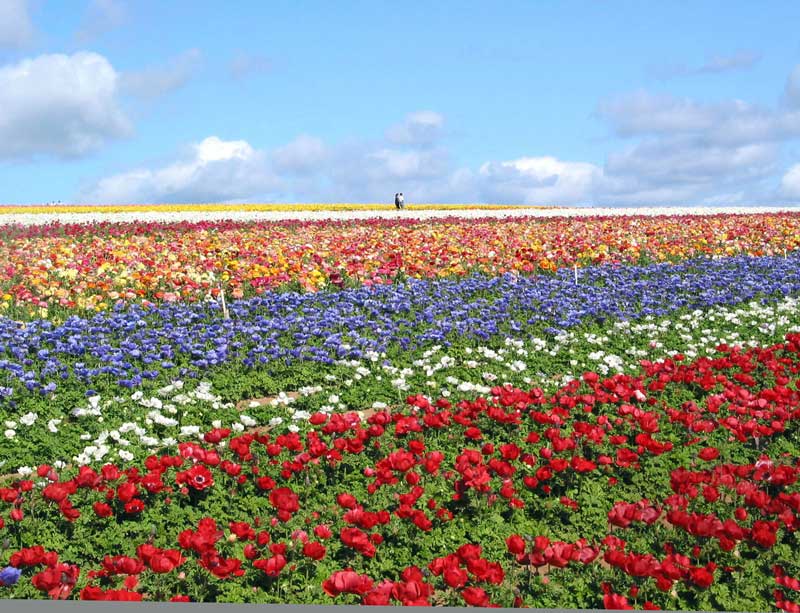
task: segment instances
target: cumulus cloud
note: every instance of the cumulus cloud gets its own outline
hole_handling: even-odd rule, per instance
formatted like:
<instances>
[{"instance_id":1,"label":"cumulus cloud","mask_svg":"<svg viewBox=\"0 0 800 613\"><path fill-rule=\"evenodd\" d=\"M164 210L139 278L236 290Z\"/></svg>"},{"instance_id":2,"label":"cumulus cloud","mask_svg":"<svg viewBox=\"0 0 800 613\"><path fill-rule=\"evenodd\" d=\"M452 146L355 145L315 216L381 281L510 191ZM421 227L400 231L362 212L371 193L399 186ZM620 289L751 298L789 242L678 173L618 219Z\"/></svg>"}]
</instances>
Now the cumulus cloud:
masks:
<instances>
[{"instance_id":1,"label":"cumulus cloud","mask_svg":"<svg viewBox=\"0 0 800 613\"><path fill-rule=\"evenodd\" d=\"M328 154L327 148L321 139L308 135L303 134L284 146L277 148L272 155L273 164L278 171L290 174L305 175L319 171L320 165L326 160Z\"/></svg>"},{"instance_id":2,"label":"cumulus cloud","mask_svg":"<svg viewBox=\"0 0 800 613\"><path fill-rule=\"evenodd\" d=\"M107 32L115 29L124 24L127 18L127 8L120 0L91 0L79 29L76 33L76 38L80 43L85 43Z\"/></svg>"},{"instance_id":3,"label":"cumulus cloud","mask_svg":"<svg viewBox=\"0 0 800 613\"><path fill-rule=\"evenodd\" d=\"M737 194L739 199L747 192L746 188L768 178L776 167L778 148L773 144L753 144L730 147L711 145L692 139L673 138L648 140L620 152L608 155L597 189L598 200L604 204L663 204L704 203L717 200L723 195Z\"/></svg>"},{"instance_id":4,"label":"cumulus cloud","mask_svg":"<svg viewBox=\"0 0 800 613\"><path fill-rule=\"evenodd\" d=\"M522 204L539 205L557 204L571 205L588 202L592 196L594 188L602 173L601 169L591 163L562 161L550 156L542 157L525 157L509 161L484 163L479 170L481 192L486 200L499 203L514 202Z\"/></svg>"},{"instance_id":5,"label":"cumulus cloud","mask_svg":"<svg viewBox=\"0 0 800 613\"><path fill-rule=\"evenodd\" d=\"M96 150L110 140L128 136L132 130L130 122L118 104L117 95L118 76L111 64L102 56L94 53L81 52L73 55L44 55L0 68L0 158L24 158L43 153L67 158L81 156Z\"/></svg>"},{"instance_id":6,"label":"cumulus cloud","mask_svg":"<svg viewBox=\"0 0 800 613\"><path fill-rule=\"evenodd\" d=\"M197 202L228 201L251 197L274 189L279 183L269 170L264 153L255 149L244 140L224 141L214 135L192 146L187 154L181 159L163 167L154 169L141 168L103 178L83 193L80 199L85 202L98 203L176 202Z\"/></svg>"},{"instance_id":7,"label":"cumulus cloud","mask_svg":"<svg viewBox=\"0 0 800 613\"><path fill-rule=\"evenodd\" d=\"M781 194L785 197L795 200L800 200L800 163L794 165L786 172L781 181Z\"/></svg>"},{"instance_id":8,"label":"cumulus cloud","mask_svg":"<svg viewBox=\"0 0 800 613\"><path fill-rule=\"evenodd\" d=\"M736 100L708 103L672 96L638 92L600 103L598 113L624 141L622 146L608 153L603 163L564 159L546 155L487 160L473 168L455 165L446 140L444 116L434 111L417 111L388 128L381 139L328 143L308 133L272 150L259 150L244 141L205 140L188 157L160 168L129 171L100 181L91 192L93 200L113 202L156 201L243 201L247 199L320 202L343 201L391 202L394 193L404 191L407 202L483 202L550 205L741 204L775 202L778 197L800 199L800 169L791 168L778 186L782 143L800 135L800 111L785 107L767 108ZM200 152L207 150L223 152L213 159Z\"/></svg>"},{"instance_id":9,"label":"cumulus cloud","mask_svg":"<svg viewBox=\"0 0 800 613\"><path fill-rule=\"evenodd\" d=\"M429 145L439 140L442 136L444 125L444 118L441 114L431 111L420 111L407 115L404 121L391 127L387 130L386 137L390 143L401 145Z\"/></svg>"},{"instance_id":10,"label":"cumulus cloud","mask_svg":"<svg viewBox=\"0 0 800 613\"><path fill-rule=\"evenodd\" d=\"M689 98L652 94L643 90L613 99L601 101L598 106L598 115L608 122L617 135L625 138L657 134L668 135L690 134L701 135L710 142L717 143L738 144L759 141L770 141L785 140L800 136L800 111L765 108L738 100L725 101L717 103L702 103Z\"/></svg>"},{"instance_id":11,"label":"cumulus cloud","mask_svg":"<svg viewBox=\"0 0 800 613\"><path fill-rule=\"evenodd\" d=\"M29 13L27 0L3 0L0 4L0 47L10 47L14 48L23 46L30 41L33 36L34 30Z\"/></svg>"},{"instance_id":12,"label":"cumulus cloud","mask_svg":"<svg viewBox=\"0 0 800 613\"><path fill-rule=\"evenodd\" d=\"M148 99L156 98L167 94L184 86L198 71L202 62L203 55L199 49L191 49L170 59L163 64L136 71L127 72L122 75L121 83L123 91L128 94L141 98Z\"/></svg>"},{"instance_id":13,"label":"cumulus cloud","mask_svg":"<svg viewBox=\"0 0 800 613\"><path fill-rule=\"evenodd\" d=\"M773 107L753 104L738 99L709 103L689 98L639 91L598 103L598 115L607 122L616 136L636 142L620 150L611 152L607 157L597 189L598 200L605 203L622 202L653 203L718 202L723 195L745 202L773 200L777 197L776 174L782 143L800 138L800 108L777 104ZM794 83L795 72L788 79L784 98L791 100ZM800 70L796 69L798 85L800 85Z\"/></svg>"}]
</instances>

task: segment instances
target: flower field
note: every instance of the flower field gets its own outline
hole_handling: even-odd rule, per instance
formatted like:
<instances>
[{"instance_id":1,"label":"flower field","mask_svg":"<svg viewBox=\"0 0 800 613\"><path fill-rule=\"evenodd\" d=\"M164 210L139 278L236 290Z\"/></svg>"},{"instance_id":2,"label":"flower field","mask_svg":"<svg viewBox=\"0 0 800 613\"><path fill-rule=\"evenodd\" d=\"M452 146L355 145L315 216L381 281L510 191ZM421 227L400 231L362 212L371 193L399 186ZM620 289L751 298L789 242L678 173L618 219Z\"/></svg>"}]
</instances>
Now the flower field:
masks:
<instances>
[{"instance_id":1,"label":"flower field","mask_svg":"<svg viewBox=\"0 0 800 613\"><path fill-rule=\"evenodd\" d=\"M785 212L734 214L600 217L447 215L426 220L412 212L401 218L0 225L0 597L219 602L800 611L800 484L800 214Z\"/></svg>"}]
</instances>

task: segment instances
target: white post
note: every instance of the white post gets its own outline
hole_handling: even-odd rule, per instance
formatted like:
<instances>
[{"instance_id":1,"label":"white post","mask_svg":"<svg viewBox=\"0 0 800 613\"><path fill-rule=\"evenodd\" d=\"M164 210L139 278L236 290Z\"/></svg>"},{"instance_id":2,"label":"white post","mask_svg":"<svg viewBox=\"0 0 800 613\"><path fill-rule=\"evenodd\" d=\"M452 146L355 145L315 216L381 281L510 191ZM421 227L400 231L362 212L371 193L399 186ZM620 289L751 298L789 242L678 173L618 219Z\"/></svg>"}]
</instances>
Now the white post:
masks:
<instances>
[{"instance_id":1,"label":"white post","mask_svg":"<svg viewBox=\"0 0 800 613\"><path fill-rule=\"evenodd\" d=\"M230 319L229 313L227 307L224 290L220 284L218 287L220 291L224 319Z\"/></svg>"},{"instance_id":2,"label":"white post","mask_svg":"<svg viewBox=\"0 0 800 613\"><path fill-rule=\"evenodd\" d=\"M578 283L578 272L577 263L575 263L574 266L574 279L576 286Z\"/></svg>"}]
</instances>

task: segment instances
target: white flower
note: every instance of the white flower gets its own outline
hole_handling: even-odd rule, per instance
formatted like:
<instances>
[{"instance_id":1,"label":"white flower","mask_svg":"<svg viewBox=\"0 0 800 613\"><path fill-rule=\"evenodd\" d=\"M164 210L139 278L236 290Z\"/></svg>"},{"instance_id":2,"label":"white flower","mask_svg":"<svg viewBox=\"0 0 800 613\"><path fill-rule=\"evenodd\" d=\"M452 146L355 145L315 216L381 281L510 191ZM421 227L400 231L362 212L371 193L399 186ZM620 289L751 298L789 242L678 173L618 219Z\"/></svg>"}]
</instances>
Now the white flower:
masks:
<instances>
[{"instance_id":1,"label":"white flower","mask_svg":"<svg viewBox=\"0 0 800 613\"><path fill-rule=\"evenodd\" d=\"M16 431L13 429L8 428L10 429L5 430L4 433L5 437L9 439L13 439L16 435Z\"/></svg>"},{"instance_id":2,"label":"white flower","mask_svg":"<svg viewBox=\"0 0 800 613\"><path fill-rule=\"evenodd\" d=\"M288 426L288 430L291 432L295 433L299 431L299 427L297 425L293 424L292 424Z\"/></svg>"},{"instance_id":3,"label":"white flower","mask_svg":"<svg viewBox=\"0 0 800 613\"><path fill-rule=\"evenodd\" d=\"M20 418L20 422L25 425L30 426L34 424L38 417L38 414L34 412L28 412Z\"/></svg>"},{"instance_id":4,"label":"white flower","mask_svg":"<svg viewBox=\"0 0 800 613\"><path fill-rule=\"evenodd\" d=\"M18 469L18 474L24 477L29 475L33 473L33 469L32 468L27 466L23 466Z\"/></svg>"},{"instance_id":5,"label":"white flower","mask_svg":"<svg viewBox=\"0 0 800 613\"><path fill-rule=\"evenodd\" d=\"M275 417L269 420L269 426L273 427L283 423L283 419L280 417Z\"/></svg>"},{"instance_id":6,"label":"white flower","mask_svg":"<svg viewBox=\"0 0 800 613\"><path fill-rule=\"evenodd\" d=\"M118 455L121 459L125 461L129 461L133 460L134 456L133 454L125 450L119 450Z\"/></svg>"},{"instance_id":7,"label":"white flower","mask_svg":"<svg viewBox=\"0 0 800 613\"><path fill-rule=\"evenodd\" d=\"M256 425L257 421L248 415L242 414L239 419L244 426L248 427L252 427Z\"/></svg>"},{"instance_id":8,"label":"white flower","mask_svg":"<svg viewBox=\"0 0 800 613\"><path fill-rule=\"evenodd\" d=\"M48 429L51 433L55 433L59 432L57 427L62 421L62 419L52 419L50 420L49 420L47 425Z\"/></svg>"}]
</instances>

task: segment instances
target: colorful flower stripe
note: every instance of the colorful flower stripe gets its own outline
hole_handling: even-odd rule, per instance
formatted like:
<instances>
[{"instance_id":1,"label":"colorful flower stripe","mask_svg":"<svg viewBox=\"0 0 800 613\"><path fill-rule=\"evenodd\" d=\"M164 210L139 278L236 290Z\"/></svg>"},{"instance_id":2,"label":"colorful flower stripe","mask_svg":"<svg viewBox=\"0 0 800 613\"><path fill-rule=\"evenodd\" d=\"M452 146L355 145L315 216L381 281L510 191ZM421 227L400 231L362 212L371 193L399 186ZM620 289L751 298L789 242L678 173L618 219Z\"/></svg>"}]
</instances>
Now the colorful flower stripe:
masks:
<instances>
[{"instance_id":1,"label":"colorful flower stripe","mask_svg":"<svg viewBox=\"0 0 800 613\"><path fill-rule=\"evenodd\" d=\"M290 213L297 211L354 211L395 210L394 205L378 203L307 203L285 204L262 203L240 204L204 203L202 204L141 204L119 205L0 205L0 215L57 214L89 213L94 214L158 212L184 212L273 211ZM528 205L472 204L449 204L421 203L406 205L406 208L414 210L453 210L468 209L487 210L510 209L523 209L546 210L554 207Z\"/></svg>"},{"instance_id":2,"label":"colorful flower stripe","mask_svg":"<svg viewBox=\"0 0 800 613\"><path fill-rule=\"evenodd\" d=\"M402 285L313 293L274 293L229 304L230 319L223 318L219 304L167 304L159 308L127 307L85 319L74 316L59 326L43 319L26 325L0 318L0 415L6 427L0 462L14 467L28 464L33 456L88 464L106 460L110 444L124 445L129 456L193 435L218 419L229 425L240 421L232 402L319 385L327 378L340 381L357 376L361 383L331 390L359 409L398 400L425 360L443 347L451 349L469 369L484 368L475 359L491 362L491 377L516 375L542 379L571 372L576 355L560 350L562 345L580 346L581 342L569 338L577 328L591 333L583 344L594 345L603 335L653 318L705 312L712 328L713 308L727 308L753 301L757 327L768 326L756 339L772 339L778 324L782 333L800 324L793 301L781 312L770 307L789 297L800 296L800 254L785 257L736 257L634 267L596 266L582 269L577 286L568 270L539 279L509 275L496 278L475 276L460 280L414 281ZM622 366L622 360L608 343L581 352L601 370ZM658 349L658 338L646 325L644 338L618 351ZM191 382L179 400L154 392L176 381ZM196 406L186 396L203 379L214 384L199 393L207 403ZM697 350L685 340L669 342L672 350ZM551 356L561 356L550 363L535 356L549 344ZM111 400L134 389L138 391L133 403ZM25 426L27 433L17 438L17 431ZM729 333L730 341L743 338Z\"/></svg>"},{"instance_id":3,"label":"colorful flower stripe","mask_svg":"<svg viewBox=\"0 0 800 613\"><path fill-rule=\"evenodd\" d=\"M498 386L485 395L456 403L412 394L401 407L376 411L363 423L355 414L311 416L312 429L305 435L238 434L218 428L205 432L204 443L184 443L176 454L151 456L143 463L63 470L41 464L34 479L19 479L0 489L0 531L13 545L0 553L3 596L132 600L191 600L289 603L520 606L574 608L659 608L669 610L797 610L800 570L796 555L800 508L799 463L796 452L800 399L795 383L800 369L800 335L789 335L783 344L744 351L723 347L715 357L643 364L641 373L604 378L590 371L553 395Z\"/></svg>"},{"instance_id":4,"label":"colorful flower stripe","mask_svg":"<svg viewBox=\"0 0 800 613\"><path fill-rule=\"evenodd\" d=\"M254 295L290 283L307 290L347 285L392 283L398 276L418 278L460 276L476 270L490 274L551 272L560 267L605 262L671 261L700 256L769 255L788 253L800 246L800 214L777 215L639 217L569 219L554 217L469 220L454 218L435 221L393 220L251 223L112 224L33 227L7 226L0 229L0 308L17 318L46 317L61 309L105 309L117 301L198 301L225 291L228 299Z\"/></svg>"}]
</instances>

